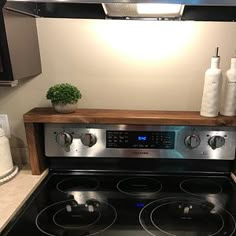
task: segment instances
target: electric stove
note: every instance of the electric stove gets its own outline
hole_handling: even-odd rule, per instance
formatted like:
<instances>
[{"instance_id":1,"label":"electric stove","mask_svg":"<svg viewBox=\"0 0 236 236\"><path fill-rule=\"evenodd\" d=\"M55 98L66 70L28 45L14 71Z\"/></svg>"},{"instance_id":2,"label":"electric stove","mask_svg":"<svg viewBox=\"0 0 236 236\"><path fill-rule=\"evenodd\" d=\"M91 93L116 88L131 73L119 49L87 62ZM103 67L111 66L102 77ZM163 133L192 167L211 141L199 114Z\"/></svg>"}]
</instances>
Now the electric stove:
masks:
<instances>
[{"instance_id":1,"label":"electric stove","mask_svg":"<svg viewBox=\"0 0 236 236\"><path fill-rule=\"evenodd\" d=\"M231 236L236 235L236 186L230 174L235 156L236 135L235 131L224 127L156 126L94 125L69 124L45 124L45 152L50 170L48 175L23 206L3 231L1 235L6 236L26 235L73 236L87 235L116 236L126 235L145 236L151 235L156 236L174 235L179 236Z\"/></svg>"}]
</instances>

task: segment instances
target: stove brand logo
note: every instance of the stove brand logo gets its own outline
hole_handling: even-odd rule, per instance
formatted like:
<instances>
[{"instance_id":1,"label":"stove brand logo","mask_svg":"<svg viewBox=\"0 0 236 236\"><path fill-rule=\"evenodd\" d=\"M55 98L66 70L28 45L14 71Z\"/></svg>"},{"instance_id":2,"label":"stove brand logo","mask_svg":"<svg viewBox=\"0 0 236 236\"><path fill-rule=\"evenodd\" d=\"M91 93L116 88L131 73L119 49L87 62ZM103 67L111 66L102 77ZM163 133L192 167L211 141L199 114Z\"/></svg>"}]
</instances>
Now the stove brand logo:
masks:
<instances>
[{"instance_id":1,"label":"stove brand logo","mask_svg":"<svg viewBox=\"0 0 236 236\"><path fill-rule=\"evenodd\" d=\"M140 151L134 151L131 153L138 155L148 155L149 153L150 152Z\"/></svg>"}]
</instances>

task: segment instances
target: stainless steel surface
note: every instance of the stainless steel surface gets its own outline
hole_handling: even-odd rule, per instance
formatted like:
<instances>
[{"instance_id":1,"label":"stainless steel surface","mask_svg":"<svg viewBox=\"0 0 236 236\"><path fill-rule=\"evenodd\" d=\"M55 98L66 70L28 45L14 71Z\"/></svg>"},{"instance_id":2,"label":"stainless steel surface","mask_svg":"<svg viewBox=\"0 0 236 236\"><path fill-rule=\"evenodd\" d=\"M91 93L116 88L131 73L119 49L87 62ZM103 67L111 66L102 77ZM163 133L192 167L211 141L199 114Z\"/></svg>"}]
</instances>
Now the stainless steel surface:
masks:
<instances>
[{"instance_id":1,"label":"stainless steel surface","mask_svg":"<svg viewBox=\"0 0 236 236\"><path fill-rule=\"evenodd\" d=\"M38 7L38 3L34 2L23 2L7 1L3 8L20 13L22 13L30 16L37 17L38 17L39 10Z\"/></svg>"},{"instance_id":2,"label":"stainless steel surface","mask_svg":"<svg viewBox=\"0 0 236 236\"><path fill-rule=\"evenodd\" d=\"M128 17L147 18L163 18L161 17L170 18L174 18L178 19L182 16L184 8L184 6L183 4L177 13L154 13L150 14L150 13L147 14L138 12L137 5L138 4L133 4L113 3L108 3L106 4L102 4L104 11L107 16L114 17Z\"/></svg>"},{"instance_id":3,"label":"stainless steel surface","mask_svg":"<svg viewBox=\"0 0 236 236\"><path fill-rule=\"evenodd\" d=\"M8 0L8 2L46 2L53 3L51 2L71 3L168 3L175 4L194 5L202 5L207 6L205 5L214 6L236 6L236 1L234 0L200 0L196 1L192 0Z\"/></svg>"},{"instance_id":4,"label":"stainless steel surface","mask_svg":"<svg viewBox=\"0 0 236 236\"><path fill-rule=\"evenodd\" d=\"M4 8L2 9L4 28L5 32L2 41L6 40L7 47L7 51L3 56L2 60L5 64L4 69L4 76L0 84L2 86L10 86L12 87L17 85L17 81L12 80L18 80L24 78L31 78L41 73L41 64L39 48L37 31L36 22L35 18L21 13L15 12Z\"/></svg>"},{"instance_id":5,"label":"stainless steel surface","mask_svg":"<svg viewBox=\"0 0 236 236\"><path fill-rule=\"evenodd\" d=\"M0 87L13 87L17 86L18 82L18 80L13 80L15 81L0 81Z\"/></svg>"},{"instance_id":6,"label":"stainless steel surface","mask_svg":"<svg viewBox=\"0 0 236 236\"><path fill-rule=\"evenodd\" d=\"M36 23L36 19L33 17L19 13L4 9L3 12L5 24L11 62L14 80L30 77L40 74L42 72L41 65L38 37Z\"/></svg>"},{"instance_id":7,"label":"stainless steel surface","mask_svg":"<svg viewBox=\"0 0 236 236\"><path fill-rule=\"evenodd\" d=\"M144 158L159 158L182 159L199 159L232 160L235 158L236 141L236 133L235 129L228 127L221 127L177 126L159 126L111 125L61 124L45 124L45 152L46 156L51 157L55 156L60 157L107 157L111 158L115 157ZM175 145L174 149L155 149L133 148L128 149L126 148L106 148L106 130L121 131L170 131L175 132ZM56 141L56 135L61 132L65 132L73 136L73 141L70 146L66 149L60 146ZM97 143L90 147L85 145L80 141L84 134L90 134L96 136ZM214 149L209 145L209 140L213 137L222 137L225 141L224 145L218 148ZM195 136L200 138L200 144L194 148L189 148L185 143L186 138ZM196 141L191 141L191 144L198 142ZM216 142L218 146L219 141Z\"/></svg>"}]
</instances>

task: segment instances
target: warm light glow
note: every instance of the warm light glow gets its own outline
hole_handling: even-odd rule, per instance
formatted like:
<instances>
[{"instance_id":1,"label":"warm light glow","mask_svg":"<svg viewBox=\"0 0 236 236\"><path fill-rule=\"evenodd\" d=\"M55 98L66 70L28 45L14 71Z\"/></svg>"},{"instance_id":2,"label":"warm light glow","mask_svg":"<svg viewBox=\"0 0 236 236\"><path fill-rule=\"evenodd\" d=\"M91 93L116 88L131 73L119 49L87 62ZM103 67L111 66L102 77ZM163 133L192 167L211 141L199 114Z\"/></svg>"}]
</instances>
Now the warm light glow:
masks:
<instances>
[{"instance_id":1,"label":"warm light glow","mask_svg":"<svg viewBox=\"0 0 236 236\"><path fill-rule=\"evenodd\" d=\"M172 57L181 52L182 48L186 48L189 47L194 39L194 22L176 22L167 21L163 22L151 21L107 21L98 22L94 25L96 34L96 38L102 40L107 51L110 47L110 53L116 54L117 58L122 58L122 60L128 60L130 59L154 61L161 60Z\"/></svg>"},{"instance_id":2,"label":"warm light glow","mask_svg":"<svg viewBox=\"0 0 236 236\"><path fill-rule=\"evenodd\" d=\"M178 4L152 4L149 3L145 4L137 4L137 10L138 14L155 14L159 15L172 14L181 15L183 7L182 5Z\"/></svg>"}]
</instances>

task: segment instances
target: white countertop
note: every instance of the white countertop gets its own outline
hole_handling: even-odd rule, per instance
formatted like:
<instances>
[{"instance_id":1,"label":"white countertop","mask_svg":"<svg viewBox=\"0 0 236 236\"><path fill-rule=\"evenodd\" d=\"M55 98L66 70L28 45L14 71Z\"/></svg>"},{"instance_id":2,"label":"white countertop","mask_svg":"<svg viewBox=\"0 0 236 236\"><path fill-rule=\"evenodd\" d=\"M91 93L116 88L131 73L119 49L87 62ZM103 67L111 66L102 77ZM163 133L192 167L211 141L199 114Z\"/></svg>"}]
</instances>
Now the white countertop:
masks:
<instances>
[{"instance_id":1,"label":"white countertop","mask_svg":"<svg viewBox=\"0 0 236 236\"><path fill-rule=\"evenodd\" d=\"M31 174L31 170L27 169L22 169L17 175L17 176L10 181L2 185L0 185L0 233L4 227L14 215L27 199L33 191L44 178L47 174L48 170L44 171L41 175L33 175Z\"/></svg>"}]
</instances>

